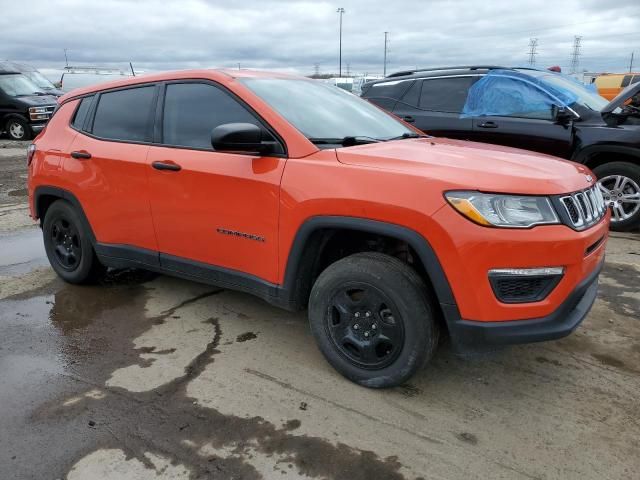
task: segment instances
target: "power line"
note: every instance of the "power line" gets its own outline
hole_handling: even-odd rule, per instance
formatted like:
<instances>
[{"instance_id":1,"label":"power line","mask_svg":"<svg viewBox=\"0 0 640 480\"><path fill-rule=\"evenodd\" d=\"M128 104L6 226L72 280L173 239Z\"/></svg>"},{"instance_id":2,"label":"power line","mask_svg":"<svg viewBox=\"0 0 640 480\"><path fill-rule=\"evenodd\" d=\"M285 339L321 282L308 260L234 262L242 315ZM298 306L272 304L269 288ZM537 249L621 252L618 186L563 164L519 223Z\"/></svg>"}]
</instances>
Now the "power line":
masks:
<instances>
[{"instance_id":1,"label":"power line","mask_svg":"<svg viewBox=\"0 0 640 480\"><path fill-rule=\"evenodd\" d=\"M538 43L538 38L531 38L529 44L530 49L528 54L529 58L528 62L531 67L535 66L536 62L537 49Z\"/></svg>"}]
</instances>

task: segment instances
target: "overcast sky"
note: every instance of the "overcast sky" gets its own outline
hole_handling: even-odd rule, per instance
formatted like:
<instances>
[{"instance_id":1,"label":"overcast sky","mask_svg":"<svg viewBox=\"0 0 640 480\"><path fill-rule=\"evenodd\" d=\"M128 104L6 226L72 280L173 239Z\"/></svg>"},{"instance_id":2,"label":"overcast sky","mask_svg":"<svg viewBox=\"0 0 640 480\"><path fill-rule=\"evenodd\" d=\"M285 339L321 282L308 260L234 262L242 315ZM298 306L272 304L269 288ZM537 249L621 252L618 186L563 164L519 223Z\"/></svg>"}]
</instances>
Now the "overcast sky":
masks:
<instances>
[{"instance_id":1,"label":"overcast sky","mask_svg":"<svg viewBox=\"0 0 640 480\"><path fill-rule=\"evenodd\" d=\"M218 0L26 0L20 1L0 0L0 58L28 62L46 70L64 67L64 48L68 49L69 64L124 66L131 60L138 69L161 70L200 67L233 67L289 70L304 74L312 74L316 63L323 74L338 70L338 6L346 10L343 19L343 71L349 63L351 72L382 73L384 32L390 31L388 72L409 67L473 64L525 65L530 37L538 37L537 66L559 65L568 70L574 35L583 36L579 68L591 71L623 71L628 68L631 51L636 51L636 71L640 71L640 0L553 0L472 0L449 1L359 0L338 2L269 0L222 1Z\"/></svg>"}]
</instances>

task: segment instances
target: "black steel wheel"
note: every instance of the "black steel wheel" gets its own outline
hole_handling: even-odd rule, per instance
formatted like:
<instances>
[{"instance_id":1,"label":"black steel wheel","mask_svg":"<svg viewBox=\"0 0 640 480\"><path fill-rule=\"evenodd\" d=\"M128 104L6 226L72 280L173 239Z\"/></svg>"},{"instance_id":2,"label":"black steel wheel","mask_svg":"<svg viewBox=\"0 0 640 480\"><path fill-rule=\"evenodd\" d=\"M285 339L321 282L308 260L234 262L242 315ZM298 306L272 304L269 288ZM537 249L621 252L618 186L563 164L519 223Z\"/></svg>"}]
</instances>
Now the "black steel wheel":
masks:
<instances>
[{"instance_id":1,"label":"black steel wheel","mask_svg":"<svg viewBox=\"0 0 640 480\"><path fill-rule=\"evenodd\" d=\"M53 249L54 257L60 267L67 271L73 271L79 267L82 256L82 243L76 226L63 216L59 216L53 222L51 226L50 233Z\"/></svg>"},{"instance_id":2,"label":"black steel wheel","mask_svg":"<svg viewBox=\"0 0 640 480\"><path fill-rule=\"evenodd\" d=\"M326 325L328 333L338 352L354 365L367 369L379 369L389 365L398 357L404 344L405 336L403 320L394 304L384 292L372 285L359 282L348 282L337 290L330 301L326 318Z\"/></svg>"},{"instance_id":3,"label":"black steel wheel","mask_svg":"<svg viewBox=\"0 0 640 480\"><path fill-rule=\"evenodd\" d=\"M438 329L427 287L422 279L410 266L395 258L381 253L368 252L355 254L333 263L322 272L313 286L309 302L309 318L311 330L321 351L329 363L338 371L349 379L364 386L376 388L392 387L404 383L431 358L436 349L438 341Z\"/></svg>"},{"instance_id":4,"label":"black steel wheel","mask_svg":"<svg viewBox=\"0 0 640 480\"><path fill-rule=\"evenodd\" d=\"M77 211L70 204L63 200L56 200L48 209L45 215L42 227L45 250L50 263L55 272L67 282L77 284L92 283L104 273L104 268L97 259L92 245L90 232Z\"/></svg>"}]
</instances>

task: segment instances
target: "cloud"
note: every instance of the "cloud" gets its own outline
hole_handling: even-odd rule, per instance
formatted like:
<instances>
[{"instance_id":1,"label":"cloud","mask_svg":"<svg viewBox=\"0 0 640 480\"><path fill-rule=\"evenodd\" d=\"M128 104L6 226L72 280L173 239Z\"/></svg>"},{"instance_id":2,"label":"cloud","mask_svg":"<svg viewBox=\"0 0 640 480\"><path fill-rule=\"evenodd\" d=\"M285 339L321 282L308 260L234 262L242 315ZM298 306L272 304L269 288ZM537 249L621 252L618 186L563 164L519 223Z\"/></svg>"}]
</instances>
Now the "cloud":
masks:
<instances>
[{"instance_id":1,"label":"cloud","mask_svg":"<svg viewBox=\"0 0 640 480\"><path fill-rule=\"evenodd\" d=\"M598 0L535 1L487 0L480 2L474 0L417 2L406 0L356 0L337 3L310 1L265 0L221 1L208 0L163 1L108 0L89 2L82 0L63 0L53 4L48 0L6 3L0 21L0 58L30 62L38 67L59 68L64 66L64 48L68 49L70 64L126 66L131 60L138 69L157 70L219 66L287 70L310 74L318 63L322 72L336 72L338 67L338 5L345 8L343 28L343 69L349 64L351 72L382 72L384 32L390 31L388 71L424 66L464 64L492 64L521 65L526 63L529 39L536 36L539 40L537 61L539 66L558 65L568 68L574 35L582 35L580 66L591 71L626 69L633 49L640 56L640 2L629 0L603 3Z\"/></svg>"}]
</instances>

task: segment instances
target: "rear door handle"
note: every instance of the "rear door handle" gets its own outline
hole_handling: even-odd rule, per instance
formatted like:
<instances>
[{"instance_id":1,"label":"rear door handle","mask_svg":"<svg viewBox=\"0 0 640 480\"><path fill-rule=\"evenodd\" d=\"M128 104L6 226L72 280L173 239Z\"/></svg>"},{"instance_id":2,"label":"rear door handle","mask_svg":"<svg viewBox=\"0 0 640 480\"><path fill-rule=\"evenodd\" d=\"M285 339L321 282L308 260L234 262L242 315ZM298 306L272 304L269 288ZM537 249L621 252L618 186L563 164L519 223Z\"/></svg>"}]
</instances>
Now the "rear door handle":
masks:
<instances>
[{"instance_id":1,"label":"rear door handle","mask_svg":"<svg viewBox=\"0 0 640 480\"><path fill-rule=\"evenodd\" d=\"M82 151L74 151L70 153L71 157L75 159L89 159L92 157L90 153L84 150L80 150Z\"/></svg>"},{"instance_id":2,"label":"rear door handle","mask_svg":"<svg viewBox=\"0 0 640 480\"><path fill-rule=\"evenodd\" d=\"M477 126L479 127L484 128L498 128L498 124L492 121L487 121L485 122L481 123Z\"/></svg>"},{"instance_id":3,"label":"rear door handle","mask_svg":"<svg viewBox=\"0 0 640 480\"><path fill-rule=\"evenodd\" d=\"M412 123L416 121L415 120L414 117L410 116L404 116L403 115L402 120L408 123Z\"/></svg>"},{"instance_id":4,"label":"rear door handle","mask_svg":"<svg viewBox=\"0 0 640 480\"><path fill-rule=\"evenodd\" d=\"M181 166L173 162L169 161L156 161L152 162L152 164L153 169L162 170L175 171L179 171L181 170Z\"/></svg>"}]
</instances>

